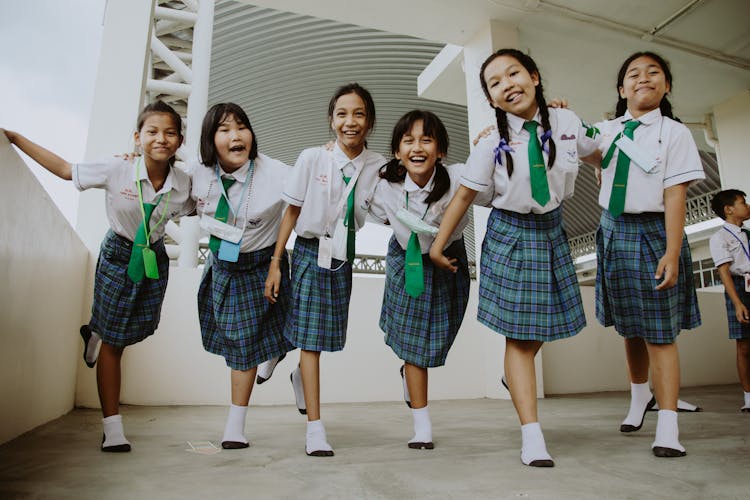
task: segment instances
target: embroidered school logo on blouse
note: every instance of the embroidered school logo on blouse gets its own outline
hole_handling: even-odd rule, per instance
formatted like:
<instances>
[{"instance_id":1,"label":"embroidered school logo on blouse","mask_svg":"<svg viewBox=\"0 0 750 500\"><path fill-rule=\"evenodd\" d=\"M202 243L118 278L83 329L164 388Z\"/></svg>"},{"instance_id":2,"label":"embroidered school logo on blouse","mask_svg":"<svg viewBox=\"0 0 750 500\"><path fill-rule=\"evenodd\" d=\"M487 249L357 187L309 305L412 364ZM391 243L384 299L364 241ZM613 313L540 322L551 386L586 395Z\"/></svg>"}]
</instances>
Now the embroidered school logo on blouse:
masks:
<instances>
[{"instance_id":1,"label":"embroidered school logo on blouse","mask_svg":"<svg viewBox=\"0 0 750 500\"><path fill-rule=\"evenodd\" d=\"M261 217L256 219L248 219L246 223L246 227L257 227L262 221Z\"/></svg>"},{"instance_id":2,"label":"embroidered school logo on blouse","mask_svg":"<svg viewBox=\"0 0 750 500\"><path fill-rule=\"evenodd\" d=\"M575 134L568 135L564 134L559 138L562 140L575 140L576 138Z\"/></svg>"},{"instance_id":3,"label":"embroidered school logo on blouse","mask_svg":"<svg viewBox=\"0 0 750 500\"><path fill-rule=\"evenodd\" d=\"M125 199L129 201L133 201L138 199L138 194L129 188L124 188L124 189L120 191L120 193Z\"/></svg>"}]
</instances>

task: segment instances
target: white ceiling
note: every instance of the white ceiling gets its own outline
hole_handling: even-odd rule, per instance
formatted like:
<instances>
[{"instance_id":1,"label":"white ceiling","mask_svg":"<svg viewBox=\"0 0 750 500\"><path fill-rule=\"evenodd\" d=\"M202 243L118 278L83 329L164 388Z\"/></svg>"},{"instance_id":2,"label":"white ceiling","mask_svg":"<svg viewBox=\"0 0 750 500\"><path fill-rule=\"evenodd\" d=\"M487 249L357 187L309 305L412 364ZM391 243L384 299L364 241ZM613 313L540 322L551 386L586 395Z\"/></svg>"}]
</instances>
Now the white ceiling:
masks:
<instances>
[{"instance_id":1,"label":"white ceiling","mask_svg":"<svg viewBox=\"0 0 750 500\"><path fill-rule=\"evenodd\" d=\"M330 139L326 119L327 102L336 86L358 80L374 94L379 123L369 143L372 148L387 155L390 131L397 118L410 109L425 108L436 112L448 126L451 142L449 161L463 161L469 152L465 107L417 98L416 78L446 43L462 45L491 19L518 25L521 48L531 53L539 65L548 96L567 96L573 109L586 120L596 121L615 106L615 75L623 58L635 50L655 50L670 60L675 77L673 99L676 112L685 122L695 122L694 134L705 149L699 124L715 105L750 87L750 0L572 0L553 2L529 0L367 0L257 0L240 2L219 0L216 6L209 98L210 103L233 99L249 112L262 151L291 164L302 149ZM570 236L595 229L598 216L590 210L597 191L592 175L584 170L579 179L576 196L566 209L566 223ZM640 37L689 4L692 8L649 42ZM710 181L693 189L693 194L718 187L718 177L713 170ZM457 85L456 93L465 93L465 89Z\"/></svg>"}]
</instances>

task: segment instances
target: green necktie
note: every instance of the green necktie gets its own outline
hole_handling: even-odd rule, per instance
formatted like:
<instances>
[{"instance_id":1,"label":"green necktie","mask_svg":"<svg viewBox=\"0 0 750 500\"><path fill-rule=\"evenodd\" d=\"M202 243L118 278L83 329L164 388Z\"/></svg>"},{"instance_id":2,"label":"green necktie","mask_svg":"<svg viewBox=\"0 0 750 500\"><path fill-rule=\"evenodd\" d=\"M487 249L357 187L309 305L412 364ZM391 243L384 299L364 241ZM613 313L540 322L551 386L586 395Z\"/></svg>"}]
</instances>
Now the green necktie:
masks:
<instances>
[{"instance_id":1,"label":"green necktie","mask_svg":"<svg viewBox=\"0 0 750 500\"><path fill-rule=\"evenodd\" d=\"M131 280L136 283L142 281L145 275L145 267L143 257L143 250L147 245L146 234L149 230L150 218L157 204L152 204L144 203L143 206L145 214L146 227L144 227L143 220L137 229L134 241L132 246L130 258L127 270L127 273Z\"/></svg>"},{"instance_id":2,"label":"green necktie","mask_svg":"<svg viewBox=\"0 0 750 500\"><path fill-rule=\"evenodd\" d=\"M534 121L528 121L524 123L523 127L530 135L528 146L528 154L530 175L531 191L532 197L540 206L544 206L550 201L550 196L544 160L540 143L537 134L538 123Z\"/></svg>"},{"instance_id":3,"label":"green necktie","mask_svg":"<svg viewBox=\"0 0 750 500\"><path fill-rule=\"evenodd\" d=\"M619 150L608 209L613 217L617 217L623 213L624 209L629 169L630 159L622 150ZM623 132L624 136L632 140L634 131L641 123L633 120L625 123Z\"/></svg>"},{"instance_id":4,"label":"green necktie","mask_svg":"<svg viewBox=\"0 0 750 500\"><path fill-rule=\"evenodd\" d=\"M355 255L355 243L356 233L354 207L354 189L352 189L348 195L346 215L345 214L344 224L347 228L347 260L349 263L353 263ZM349 184L351 178L342 174L345 184Z\"/></svg>"},{"instance_id":5,"label":"green necktie","mask_svg":"<svg viewBox=\"0 0 750 500\"><path fill-rule=\"evenodd\" d=\"M227 199L229 188L237 181L232 176L227 178L221 178L224 190L220 197L215 213L214 218L222 222L227 222L229 211L229 207ZM221 239L211 234L209 242L209 248L214 254L218 254L219 248L221 244ZM227 196L223 196L225 192Z\"/></svg>"},{"instance_id":6,"label":"green necktie","mask_svg":"<svg viewBox=\"0 0 750 500\"><path fill-rule=\"evenodd\" d=\"M422 255L421 247L417 233L412 231L407 245L405 257L405 291L411 296L415 298L419 297L424 291L424 279ZM408 191L406 194L406 207L408 210Z\"/></svg>"}]
</instances>

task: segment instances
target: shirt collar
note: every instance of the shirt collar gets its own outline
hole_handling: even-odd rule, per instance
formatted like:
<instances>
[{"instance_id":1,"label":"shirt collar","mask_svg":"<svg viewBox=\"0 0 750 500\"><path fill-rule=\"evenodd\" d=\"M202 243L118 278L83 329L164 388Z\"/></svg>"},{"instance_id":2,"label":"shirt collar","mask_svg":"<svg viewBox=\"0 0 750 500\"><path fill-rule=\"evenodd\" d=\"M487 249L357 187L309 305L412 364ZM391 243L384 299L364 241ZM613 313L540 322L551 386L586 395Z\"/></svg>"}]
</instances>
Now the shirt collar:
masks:
<instances>
[{"instance_id":1,"label":"shirt collar","mask_svg":"<svg viewBox=\"0 0 750 500\"><path fill-rule=\"evenodd\" d=\"M742 232L742 228L738 226L731 223L725 221L724 223L724 227L733 233L738 235Z\"/></svg>"},{"instance_id":2,"label":"shirt collar","mask_svg":"<svg viewBox=\"0 0 750 500\"><path fill-rule=\"evenodd\" d=\"M148 177L148 173L147 169L145 165L145 161L139 160L135 161L141 161L140 168L133 168L133 172L132 177L134 183L138 181L142 181L144 180L150 184L153 189L153 185ZM173 174L172 169L175 167L170 167L166 178L163 185L159 191L154 194L158 194L156 195L171 191L173 186ZM136 178L136 171L139 171L139 178Z\"/></svg>"},{"instance_id":3,"label":"shirt collar","mask_svg":"<svg viewBox=\"0 0 750 500\"><path fill-rule=\"evenodd\" d=\"M364 167L365 160L367 149L363 148L362 152L358 156L353 159L349 159L349 158L342 150L336 141L333 150L333 156L336 167L341 170L349 163L352 163L357 170L358 170Z\"/></svg>"},{"instance_id":4,"label":"shirt collar","mask_svg":"<svg viewBox=\"0 0 750 500\"><path fill-rule=\"evenodd\" d=\"M407 173L405 177L404 186L404 190L409 193L420 192L420 191L424 192L428 194L432 192L434 184L435 175L436 171L434 169L432 176L423 188L418 186L411 178Z\"/></svg>"},{"instance_id":5,"label":"shirt collar","mask_svg":"<svg viewBox=\"0 0 750 500\"><path fill-rule=\"evenodd\" d=\"M243 165L243 166L231 173L227 173L219 166L219 172L221 177L226 178L232 178L236 181L244 184L246 180L249 170L250 160Z\"/></svg>"},{"instance_id":6,"label":"shirt collar","mask_svg":"<svg viewBox=\"0 0 750 500\"><path fill-rule=\"evenodd\" d=\"M507 120L509 126L515 134L520 134L524 124L527 120L521 117L514 115L510 113L507 113ZM541 115L538 109L534 116L533 120L540 124L541 124Z\"/></svg>"},{"instance_id":7,"label":"shirt collar","mask_svg":"<svg viewBox=\"0 0 750 500\"><path fill-rule=\"evenodd\" d=\"M652 110L638 118L639 122L644 125L649 125L661 119L662 118L661 109L657 108ZM622 123L634 119L632 115L628 109L619 121Z\"/></svg>"}]
</instances>

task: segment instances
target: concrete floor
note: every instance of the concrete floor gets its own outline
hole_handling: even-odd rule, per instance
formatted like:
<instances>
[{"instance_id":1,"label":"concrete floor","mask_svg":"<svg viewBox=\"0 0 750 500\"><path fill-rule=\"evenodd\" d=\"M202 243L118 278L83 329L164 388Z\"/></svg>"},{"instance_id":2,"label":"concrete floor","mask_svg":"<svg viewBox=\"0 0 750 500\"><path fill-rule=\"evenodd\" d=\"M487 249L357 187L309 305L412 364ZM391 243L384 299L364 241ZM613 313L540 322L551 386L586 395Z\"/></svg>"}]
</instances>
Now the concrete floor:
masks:
<instances>
[{"instance_id":1,"label":"concrete floor","mask_svg":"<svg viewBox=\"0 0 750 500\"><path fill-rule=\"evenodd\" d=\"M425 498L485 499L514 498L542 499L659 498L701 499L750 497L750 414L740 414L741 391L737 385L684 389L681 397L705 408L704 413L680 413L681 440L689 456L677 459L656 459L650 452L657 414L649 412L642 430L626 436L617 431L628 406L627 394L617 393L554 397L539 401L548 448L558 464L554 469L533 469L519 463L520 431L511 402L495 400L438 401L431 404L435 450L408 450L406 440L411 437L411 417L404 403L324 404L323 413L335 458L308 458L304 453L305 418L288 406L250 408L246 433L252 444L249 449L205 454L192 451L189 442L199 450L221 438L226 407L123 407L126 434L134 446L131 454L105 454L98 450L101 428L98 410L77 410L0 446L0 498L170 499L201 498L369 498L380 499Z\"/></svg>"}]
</instances>

